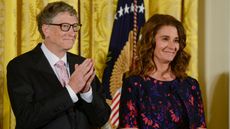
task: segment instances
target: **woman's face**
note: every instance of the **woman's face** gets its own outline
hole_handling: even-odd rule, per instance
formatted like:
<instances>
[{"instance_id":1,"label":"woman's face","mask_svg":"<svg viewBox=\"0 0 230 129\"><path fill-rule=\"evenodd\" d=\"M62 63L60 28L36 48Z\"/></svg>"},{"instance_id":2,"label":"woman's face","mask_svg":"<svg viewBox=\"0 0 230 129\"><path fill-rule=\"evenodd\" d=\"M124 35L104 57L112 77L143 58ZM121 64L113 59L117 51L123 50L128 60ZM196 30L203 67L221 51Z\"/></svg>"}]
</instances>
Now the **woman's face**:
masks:
<instances>
[{"instance_id":1,"label":"woman's face","mask_svg":"<svg viewBox=\"0 0 230 129\"><path fill-rule=\"evenodd\" d=\"M155 36L155 41L156 43L154 53L154 61L160 63L169 63L173 60L177 53L179 49L179 38L178 33L176 27L168 25L164 25L166 26L162 26L157 32Z\"/></svg>"}]
</instances>

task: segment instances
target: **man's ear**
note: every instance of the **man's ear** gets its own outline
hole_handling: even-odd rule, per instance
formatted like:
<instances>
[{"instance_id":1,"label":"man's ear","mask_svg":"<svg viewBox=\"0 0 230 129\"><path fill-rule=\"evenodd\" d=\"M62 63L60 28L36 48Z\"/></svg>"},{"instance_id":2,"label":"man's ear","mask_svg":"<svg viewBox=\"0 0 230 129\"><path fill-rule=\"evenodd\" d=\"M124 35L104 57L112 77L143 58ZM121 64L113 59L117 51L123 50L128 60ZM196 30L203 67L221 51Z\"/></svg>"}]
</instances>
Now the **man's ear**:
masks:
<instances>
[{"instance_id":1,"label":"man's ear","mask_svg":"<svg viewBox=\"0 0 230 129\"><path fill-rule=\"evenodd\" d=\"M42 30L44 34L45 37L48 37L49 35L49 28L48 30L49 25L43 24L42 26Z\"/></svg>"}]
</instances>

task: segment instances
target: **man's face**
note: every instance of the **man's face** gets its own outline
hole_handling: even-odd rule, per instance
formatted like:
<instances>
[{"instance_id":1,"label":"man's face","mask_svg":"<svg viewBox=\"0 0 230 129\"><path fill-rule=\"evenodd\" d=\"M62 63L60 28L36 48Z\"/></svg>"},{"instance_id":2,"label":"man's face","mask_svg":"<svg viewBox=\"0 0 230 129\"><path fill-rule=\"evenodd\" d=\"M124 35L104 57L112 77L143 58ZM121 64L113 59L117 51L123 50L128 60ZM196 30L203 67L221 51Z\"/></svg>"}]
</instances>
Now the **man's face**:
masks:
<instances>
[{"instance_id":1,"label":"man's face","mask_svg":"<svg viewBox=\"0 0 230 129\"><path fill-rule=\"evenodd\" d=\"M72 26L70 28L68 31L65 31L61 30L60 26L54 25L43 25L45 26L43 30L43 31L45 35L45 41L44 41L46 45L47 46L52 50L50 51L57 52L65 52L72 48L74 43L76 39L76 32L74 32ZM67 23L72 25L72 24L78 23L76 16L72 16L67 12L62 12L58 14L52 19L52 24L58 24Z\"/></svg>"}]
</instances>

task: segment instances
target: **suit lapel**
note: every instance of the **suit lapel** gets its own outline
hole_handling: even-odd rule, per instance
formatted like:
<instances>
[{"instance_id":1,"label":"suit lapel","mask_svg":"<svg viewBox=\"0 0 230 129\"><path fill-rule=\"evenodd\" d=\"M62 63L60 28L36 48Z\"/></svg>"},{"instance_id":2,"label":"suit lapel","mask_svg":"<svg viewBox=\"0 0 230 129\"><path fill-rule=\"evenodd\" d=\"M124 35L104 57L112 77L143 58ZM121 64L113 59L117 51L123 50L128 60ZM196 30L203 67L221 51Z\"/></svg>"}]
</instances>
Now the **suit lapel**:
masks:
<instances>
[{"instance_id":1,"label":"suit lapel","mask_svg":"<svg viewBox=\"0 0 230 129\"><path fill-rule=\"evenodd\" d=\"M34 66L41 72L41 75L51 82L56 84L57 85L61 85L60 81L58 79L55 73L49 63L42 50L41 49L41 44L38 44L32 51L34 57L33 58L36 63L34 63L38 65ZM59 86L61 87L63 86Z\"/></svg>"},{"instance_id":2,"label":"suit lapel","mask_svg":"<svg viewBox=\"0 0 230 129\"><path fill-rule=\"evenodd\" d=\"M79 64L83 62L82 61L85 59L83 58L82 58L79 56L74 55L68 52L67 53L67 61L69 64L70 74L72 74L74 72L75 68L75 64Z\"/></svg>"},{"instance_id":3,"label":"suit lapel","mask_svg":"<svg viewBox=\"0 0 230 129\"><path fill-rule=\"evenodd\" d=\"M74 72L75 67L75 63L71 56L69 56L71 55L67 53L67 61L69 65L70 75Z\"/></svg>"}]
</instances>

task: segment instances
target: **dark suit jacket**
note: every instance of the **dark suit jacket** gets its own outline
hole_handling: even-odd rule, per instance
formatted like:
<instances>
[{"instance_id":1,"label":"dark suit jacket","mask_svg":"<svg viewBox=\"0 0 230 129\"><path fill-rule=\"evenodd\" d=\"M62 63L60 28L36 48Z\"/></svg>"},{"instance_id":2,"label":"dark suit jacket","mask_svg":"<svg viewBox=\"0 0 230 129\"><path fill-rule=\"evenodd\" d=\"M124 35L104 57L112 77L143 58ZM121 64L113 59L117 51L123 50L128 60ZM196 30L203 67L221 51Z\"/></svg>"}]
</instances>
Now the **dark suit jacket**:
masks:
<instances>
[{"instance_id":1,"label":"dark suit jacket","mask_svg":"<svg viewBox=\"0 0 230 129\"><path fill-rule=\"evenodd\" d=\"M45 56L40 48L42 44L39 44L32 50L24 54L17 57L11 61L9 63L7 67L7 75L8 91L13 111L16 117L16 129L91 129L98 128L107 122L110 114L110 108L107 104L102 96L100 88L99 81L96 76L92 84L93 96L92 103L87 103L78 95L79 100L74 104L66 88L62 87L59 81ZM69 64L70 69L70 73L73 73L75 64L80 64L84 59L84 58L67 52L67 60Z\"/></svg>"}]
</instances>

